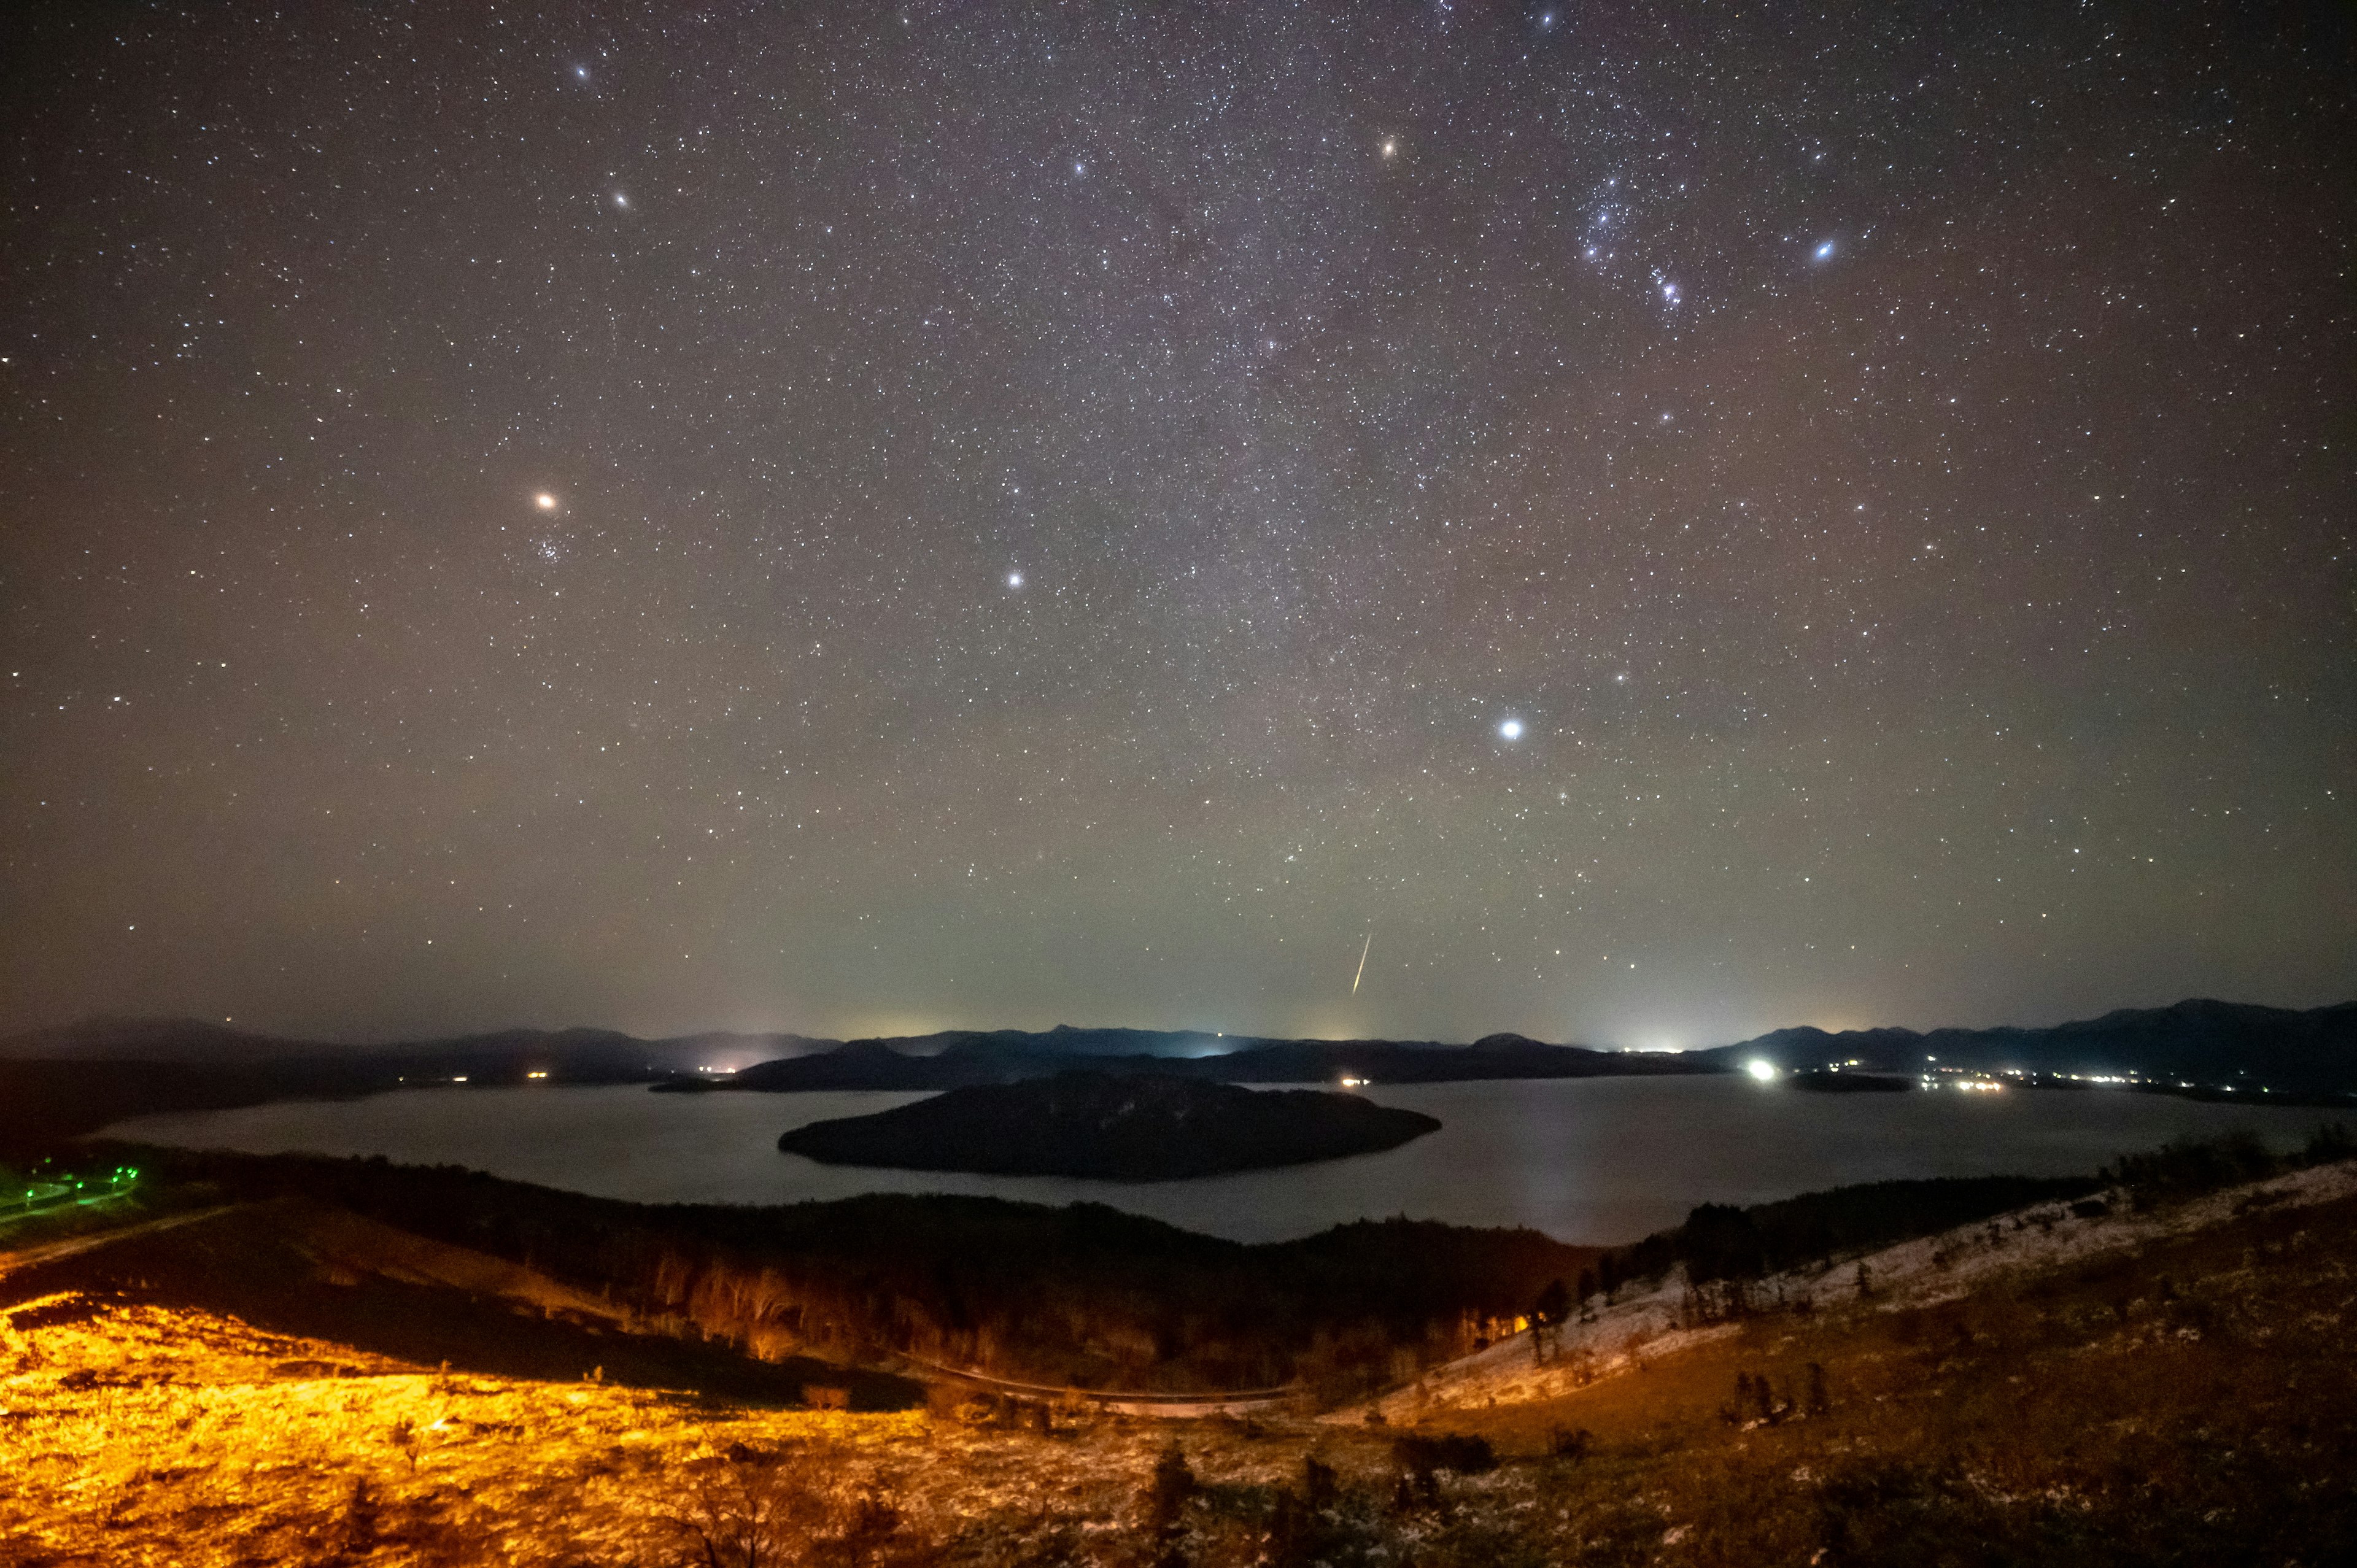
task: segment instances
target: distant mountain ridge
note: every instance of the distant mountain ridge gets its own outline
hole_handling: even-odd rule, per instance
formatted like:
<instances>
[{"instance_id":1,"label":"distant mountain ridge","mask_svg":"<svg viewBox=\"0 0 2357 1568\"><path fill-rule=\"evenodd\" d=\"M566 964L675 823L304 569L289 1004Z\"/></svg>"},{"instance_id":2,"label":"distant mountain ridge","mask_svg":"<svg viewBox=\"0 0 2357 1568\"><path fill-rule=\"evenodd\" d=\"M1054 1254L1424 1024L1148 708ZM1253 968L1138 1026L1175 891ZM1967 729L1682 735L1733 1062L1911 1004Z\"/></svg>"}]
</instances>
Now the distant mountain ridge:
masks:
<instances>
[{"instance_id":1,"label":"distant mountain ridge","mask_svg":"<svg viewBox=\"0 0 2357 1568\"><path fill-rule=\"evenodd\" d=\"M1329 1083L1347 1077L1394 1083L1484 1079L1706 1073L1729 1070L1726 1064L1680 1056L1603 1051L1575 1046L1551 1046L1512 1035L1491 1035L1470 1046L1381 1040L1329 1041L1229 1037L1223 1052L1192 1056L1085 1053L1088 1067L1113 1075L1143 1073L1232 1083ZM849 1042L831 1052L760 1063L734 1074L725 1087L742 1090L781 1092L849 1089L928 1090L1016 1082L1051 1075L1070 1066L1080 1052L1058 1046L1058 1035L1024 1035L1010 1031L960 1039L927 1056L909 1055L899 1041L872 1039Z\"/></svg>"},{"instance_id":2,"label":"distant mountain ridge","mask_svg":"<svg viewBox=\"0 0 2357 1568\"><path fill-rule=\"evenodd\" d=\"M903 1056L929 1057L961 1048L1027 1048L1070 1056L1124 1056L1177 1058L1213 1055L1232 1048L1243 1037L1201 1031L1168 1031L1123 1027L1080 1027L1061 1023L1046 1031L998 1030L944 1030L922 1036L860 1038L844 1045L887 1045Z\"/></svg>"},{"instance_id":3,"label":"distant mountain ridge","mask_svg":"<svg viewBox=\"0 0 2357 1568\"><path fill-rule=\"evenodd\" d=\"M1155 1072L1235 1083L1330 1083L1348 1077L1387 1083L1727 1072L1762 1059L1789 1073L1855 1061L1862 1069L1914 1075L1929 1067L2136 1079L2147 1086L2220 1094L2263 1091L2336 1104L2357 1100L2357 1002L2301 1011L2193 999L2158 1009L2128 1009L2045 1028L1779 1030L1733 1045L1677 1054L1601 1050L1494 1033L1469 1045L1384 1040L1290 1040L1125 1028L970 1031L838 1042L787 1034L705 1033L650 1041L607 1029L514 1030L376 1047L280 1039L200 1021L102 1018L0 1038L0 1142L64 1138L147 1112L221 1108L288 1099L349 1097L436 1082L703 1085L783 1092L820 1089L938 1090L1049 1076L1080 1061L1102 1072ZM714 1069L749 1062L731 1077Z\"/></svg>"},{"instance_id":4,"label":"distant mountain ridge","mask_svg":"<svg viewBox=\"0 0 2357 1568\"><path fill-rule=\"evenodd\" d=\"M1336 1041L1218 1036L1214 1053L1195 1054L1206 1036L1134 1031L972 1032L920 1037L931 1054L914 1054L908 1040L866 1039L798 1058L760 1063L735 1074L728 1087L774 1092L850 1089L941 1090L1046 1076L1068 1063L1083 1039L1098 1071L1162 1073L1234 1082L1301 1083L1351 1078L1391 1083L1724 1072L1764 1059L1787 1074L1853 1063L1866 1070L1912 1075L1930 1068L2135 1079L2152 1086L2314 1097L2357 1092L2357 1002L2302 1012L2191 998L2165 1008L2115 1010L2098 1018L2044 1027L1945 1028L1924 1032L1898 1027L1833 1033L1809 1026L1782 1029L1736 1044L1683 1053L1643 1053L1544 1044L1515 1034L1492 1034L1465 1047L1427 1041ZM1113 1054L1126 1043L1156 1042L1171 1055Z\"/></svg>"},{"instance_id":5,"label":"distant mountain ridge","mask_svg":"<svg viewBox=\"0 0 2357 1568\"><path fill-rule=\"evenodd\" d=\"M1833 1033L1807 1026L1778 1030L1741 1043L1695 1053L1731 1067L1762 1059L1787 1072L1855 1061L1864 1070L1914 1073L1930 1067L2087 1076L2134 1076L2167 1085L2183 1084L2222 1090L2266 1088L2278 1094L2341 1093L2357 1089L2357 1001L2302 1011L2190 998L2165 1008L2116 1010L2096 1018L2045 1027L1944 1028L1923 1032L1894 1027Z\"/></svg>"},{"instance_id":6,"label":"distant mountain ridge","mask_svg":"<svg viewBox=\"0 0 2357 1568\"><path fill-rule=\"evenodd\" d=\"M694 1069L722 1058L771 1059L798 1052L834 1049L840 1042L784 1033L748 1034L715 1031L650 1040L608 1029L577 1026L555 1030L516 1028L434 1039L381 1044L350 1044L266 1036L194 1018L98 1017L0 1037L0 1060L172 1062L212 1066L307 1061L322 1064L417 1063L421 1070L480 1069L489 1071L518 1060L604 1074Z\"/></svg>"},{"instance_id":7,"label":"distant mountain ridge","mask_svg":"<svg viewBox=\"0 0 2357 1568\"><path fill-rule=\"evenodd\" d=\"M721 1060L732 1065L799 1049L829 1049L835 1044L787 1035L750 1036L707 1034L650 1042L608 1029L511 1030L441 1040L365 1046L273 1037L199 1020L100 1018L0 1038L0 1148L42 1148L131 1117L167 1112L226 1109L288 1100L346 1099L435 1083L523 1084L540 1079L580 1085L641 1084L691 1073Z\"/></svg>"}]
</instances>

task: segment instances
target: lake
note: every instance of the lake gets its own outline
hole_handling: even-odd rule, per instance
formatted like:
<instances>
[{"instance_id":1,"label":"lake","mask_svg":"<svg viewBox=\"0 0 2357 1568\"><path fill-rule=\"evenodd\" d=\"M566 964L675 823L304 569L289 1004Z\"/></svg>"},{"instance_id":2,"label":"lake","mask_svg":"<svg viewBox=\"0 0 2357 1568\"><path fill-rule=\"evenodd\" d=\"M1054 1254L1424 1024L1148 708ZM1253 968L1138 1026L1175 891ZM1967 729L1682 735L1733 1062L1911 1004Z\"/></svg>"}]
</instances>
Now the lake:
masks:
<instances>
[{"instance_id":1,"label":"lake","mask_svg":"<svg viewBox=\"0 0 2357 1568\"><path fill-rule=\"evenodd\" d=\"M2209 1103L2112 1090L1821 1094L1732 1076L1475 1082L1369 1088L1368 1098L1439 1117L1443 1129L1396 1150L1308 1166L1148 1185L1038 1177L1007 1178L823 1166L774 1147L779 1133L807 1122L888 1109L923 1096L881 1092L652 1094L640 1087L435 1088L342 1101L297 1101L134 1119L107 1129L106 1135L178 1146L389 1157L403 1164L457 1164L512 1179L633 1201L777 1204L882 1191L977 1194L1054 1204L1090 1200L1243 1241L1296 1238L1349 1219L1402 1215L1479 1226L1529 1225L1567 1241L1620 1243L1677 1222L1698 1202L1749 1204L1850 1182L1901 1177L2085 1174L2121 1152L2149 1148L2176 1136L2251 1128L2277 1147L2296 1147L2329 1112Z\"/></svg>"}]
</instances>

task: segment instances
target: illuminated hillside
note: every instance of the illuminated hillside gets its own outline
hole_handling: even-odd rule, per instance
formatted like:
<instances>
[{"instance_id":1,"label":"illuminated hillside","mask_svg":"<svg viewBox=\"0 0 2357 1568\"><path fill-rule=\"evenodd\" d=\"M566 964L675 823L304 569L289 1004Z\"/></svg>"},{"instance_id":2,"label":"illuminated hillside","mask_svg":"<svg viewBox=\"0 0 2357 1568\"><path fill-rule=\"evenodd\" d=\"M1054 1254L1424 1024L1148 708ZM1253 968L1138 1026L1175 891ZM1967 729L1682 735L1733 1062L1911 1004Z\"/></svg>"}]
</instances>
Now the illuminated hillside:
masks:
<instances>
[{"instance_id":1,"label":"illuminated hillside","mask_svg":"<svg viewBox=\"0 0 2357 1568\"><path fill-rule=\"evenodd\" d=\"M1868 1297L1684 1325L1601 1318L1537 1377L1527 1335L1387 1403L1389 1422L1281 1412L1249 1421L1155 1422L1103 1414L1078 1401L1009 1405L941 1390L923 1409L877 1414L773 1408L647 1387L447 1372L156 1299L167 1287L22 1292L30 1270L0 1280L1 1539L9 1568L142 1563L642 1564L748 1561L723 1540L732 1528L779 1563L1361 1563L2322 1561L2357 1528L2357 1377L2345 1352L2357 1208L2344 1164L2147 1214L2098 1221L1984 1225L1878 1255ZM1418 1446L1403 1434L1481 1440Z\"/></svg>"}]
</instances>

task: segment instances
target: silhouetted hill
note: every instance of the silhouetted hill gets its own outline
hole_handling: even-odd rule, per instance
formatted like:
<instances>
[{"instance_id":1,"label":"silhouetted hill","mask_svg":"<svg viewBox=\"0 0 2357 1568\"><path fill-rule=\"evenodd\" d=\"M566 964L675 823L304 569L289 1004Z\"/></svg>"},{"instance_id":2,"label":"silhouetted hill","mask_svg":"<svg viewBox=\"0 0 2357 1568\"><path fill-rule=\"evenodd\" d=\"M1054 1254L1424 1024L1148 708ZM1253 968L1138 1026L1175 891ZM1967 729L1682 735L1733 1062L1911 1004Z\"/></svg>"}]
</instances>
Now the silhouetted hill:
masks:
<instances>
[{"instance_id":1,"label":"silhouetted hill","mask_svg":"<svg viewBox=\"0 0 2357 1568\"><path fill-rule=\"evenodd\" d=\"M102 1015L70 1024L32 1030L0 1038L0 1059L185 1061L218 1064L329 1054L345 1048L325 1043L263 1036L194 1018L128 1018Z\"/></svg>"},{"instance_id":2,"label":"silhouetted hill","mask_svg":"<svg viewBox=\"0 0 2357 1568\"><path fill-rule=\"evenodd\" d=\"M1933 1068L2136 1079L2162 1087L2186 1086L2219 1091L2303 1096L2333 1095L2357 1089L2357 1002L2302 1012L2194 998L2165 1008L2118 1010L2093 1019L2040 1028L1941 1029L1921 1033L1899 1027L1831 1033L1810 1027L1789 1028L1696 1055L1730 1067L1762 1058L1789 1072L1850 1061L1874 1071L1916 1073Z\"/></svg>"},{"instance_id":3,"label":"silhouetted hill","mask_svg":"<svg viewBox=\"0 0 2357 1568\"><path fill-rule=\"evenodd\" d=\"M41 1148L133 1116L166 1112L223 1109L285 1100L352 1098L403 1088L548 1084L630 1084L663 1080L721 1056L741 1059L758 1048L809 1044L795 1036L759 1036L760 1047L746 1046L747 1036L691 1036L679 1041L642 1041L608 1030L508 1031L445 1041L369 1047L272 1038L192 1020L98 1020L17 1036L0 1043L0 1149Z\"/></svg>"},{"instance_id":4,"label":"silhouetted hill","mask_svg":"<svg viewBox=\"0 0 2357 1568\"><path fill-rule=\"evenodd\" d=\"M837 1042L794 1035L711 1032L659 1039L641 1039L619 1031L576 1026L559 1030L517 1028L438 1039L376 1044L348 1044L260 1035L199 1019L140 1019L101 1016L0 1037L0 1060L179 1062L210 1066L291 1061L414 1064L410 1072L498 1070L507 1064L529 1060L538 1068L608 1074L678 1070L834 1048Z\"/></svg>"},{"instance_id":5,"label":"silhouetted hill","mask_svg":"<svg viewBox=\"0 0 2357 1568\"><path fill-rule=\"evenodd\" d=\"M17 1154L51 1148L75 1137L127 1118L162 1112L223 1109L285 1099L350 1097L396 1085L350 1063L232 1063L202 1066L176 1061L0 1060L0 1152Z\"/></svg>"},{"instance_id":6,"label":"silhouetted hill","mask_svg":"<svg viewBox=\"0 0 2357 1568\"><path fill-rule=\"evenodd\" d=\"M406 1087L517 1084L625 1084L661 1081L706 1067L799 1050L832 1048L834 1043L789 1035L705 1034L650 1042L608 1029L509 1030L438 1041L360 1046L267 1036L194 1019L127 1019L102 1017L0 1038L0 1148L43 1147L132 1116L174 1111L224 1109L285 1100L351 1098Z\"/></svg>"},{"instance_id":7,"label":"silhouetted hill","mask_svg":"<svg viewBox=\"0 0 2357 1568\"><path fill-rule=\"evenodd\" d=\"M1046 1031L1000 1030L946 1030L920 1036L860 1038L845 1044L858 1047L887 1045L903 1056L930 1057L958 1051L1012 1052L1060 1058L1109 1056L1162 1058L1199 1057L1230 1049L1239 1043L1238 1037L1194 1031L1165 1031L1119 1027L1080 1027L1060 1024Z\"/></svg>"},{"instance_id":8,"label":"silhouetted hill","mask_svg":"<svg viewBox=\"0 0 2357 1568\"><path fill-rule=\"evenodd\" d=\"M977 1067L970 1073L959 1070L965 1063L996 1059L960 1046L931 1056L907 1056L880 1040L861 1040L809 1057L761 1062L743 1069L717 1087L737 1090L829 1090L859 1089L913 1090L942 1089L962 1084L1003 1081L1011 1076L1034 1076L1038 1074L1005 1073L993 1068Z\"/></svg>"},{"instance_id":9,"label":"silhouetted hill","mask_svg":"<svg viewBox=\"0 0 2357 1568\"><path fill-rule=\"evenodd\" d=\"M1727 1064L1693 1055L1599 1051L1574 1046L1550 1046L1512 1035L1492 1035L1469 1047L1429 1042L1286 1040L1227 1037L1220 1043L1233 1047L1216 1054L1178 1057L1088 1055L1089 1069L1110 1074L1148 1073L1232 1083L1332 1083L1345 1078L1388 1083L1721 1072ZM1056 1036L1009 1032L963 1037L929 1056L909 1055L903 1041L860 1040L818 1055L759 1064L737 1073L725 1087L768 1092L855 1089L926 1090L1014 1082L1050 1076L1072 1065L1073 1055L1054 1047Z\"/></svg>"},{"instance_id":10,"label":"silhouetted hill","mask_svg":"<svg viewBox=\"0 0 2357 1568\"><path fill-rule=\"evenodd\" d=\"M1078 1069L1019 1083L969 1086L880 1113L820 1122L791 1130L779 1139L780 1149L829 1164L1010 1175L1049 1175L1132 1181L1156 1181L1309 1163L1396 1147L1441 1126L1435 1118L1339 1093L1293 1090L1259 1090L1161 1074L1111 1074Z\"/></svg>"}]
</instances>

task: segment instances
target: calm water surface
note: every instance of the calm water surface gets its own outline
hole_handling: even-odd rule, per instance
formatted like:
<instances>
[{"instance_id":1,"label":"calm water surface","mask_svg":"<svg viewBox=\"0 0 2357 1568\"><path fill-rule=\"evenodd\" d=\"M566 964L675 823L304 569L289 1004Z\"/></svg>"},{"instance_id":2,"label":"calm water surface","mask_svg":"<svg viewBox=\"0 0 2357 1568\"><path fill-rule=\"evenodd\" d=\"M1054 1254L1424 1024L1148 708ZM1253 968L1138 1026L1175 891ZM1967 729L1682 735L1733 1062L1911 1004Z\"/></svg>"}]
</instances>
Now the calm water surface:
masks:
<instances>
[{"instance_id":1,"label":"calm water surface","mask_svg":"<svg viewBox=\"0 0 2357 1568\"><path fill-rule=\"evenodd\" d=\"M1696 1202L1754 1203L1848 1182L1935 1176L2077 1174L2178 1135L2249 1127L2280 1146L2297 1144L2323 1114L2104 1091L1824 1095L1713 1077L1490 1082L1372 1088L1369 1098L1438 1116L1444 1128L1395 1151L1301 1167L1155 1185L828 1167L775 1149L780 1132L809 1122L887 1109L924 1096L887 1092L651 1094L642 1088L453 1088L401 1091L348 1102L296 1102L142 1118L117 1124L108 1135L199 1148L385 1155L400 1163L462 1165L510 1178L628 1200L774 1204L882 1191L979 1194L1057 1204L1092 1199L1195 1230L1253 1241L1300 1236L1348 1219L1401 1215L1472 1225L1530 1225L1569 1241L1620 1242L1678 1221Z\"/></svg>"}]
</instances>

